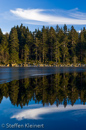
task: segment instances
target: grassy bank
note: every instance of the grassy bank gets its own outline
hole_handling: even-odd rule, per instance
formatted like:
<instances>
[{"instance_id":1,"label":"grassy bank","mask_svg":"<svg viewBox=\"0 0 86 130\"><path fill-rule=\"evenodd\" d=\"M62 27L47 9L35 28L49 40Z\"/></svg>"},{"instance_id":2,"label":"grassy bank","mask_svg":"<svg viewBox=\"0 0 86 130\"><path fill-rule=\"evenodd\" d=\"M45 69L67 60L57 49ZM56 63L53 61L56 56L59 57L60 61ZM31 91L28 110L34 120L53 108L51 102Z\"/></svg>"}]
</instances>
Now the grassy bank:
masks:
<instances>
[{"instance_id":1,"label":"grassy bank","mask_svg":"<svg viewBox=\"0 0 86 130\"><path fill-rule=\"evenodd\" d=\"M48 64L38 63L39 64L35 63L31 64L33 63L24 63L18 64L14 63L16 64L0 64L0 67L86 67L86 64L76 63L78 64L58 64L54 63L52 64Z\"/></svg>"}]
</instances>

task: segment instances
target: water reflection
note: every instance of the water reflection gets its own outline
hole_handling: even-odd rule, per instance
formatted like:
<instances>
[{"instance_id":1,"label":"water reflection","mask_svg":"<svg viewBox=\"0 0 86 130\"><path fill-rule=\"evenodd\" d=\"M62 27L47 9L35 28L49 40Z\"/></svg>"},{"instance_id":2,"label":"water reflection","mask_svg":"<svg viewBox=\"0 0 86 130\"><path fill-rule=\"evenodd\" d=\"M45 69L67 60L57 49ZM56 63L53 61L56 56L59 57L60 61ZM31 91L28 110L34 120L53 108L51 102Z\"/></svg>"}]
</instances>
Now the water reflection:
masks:
<instances>
[{"instance_id":1,"label":"water reflection","mask_svg":"<svg viewBox=\"0 0 86 130\"><path fill-rule=\"evenodd\" d=\"M70 73L56 74L48 76L38 77L32 78L28 78L19 80L15 80L11 82L3 84L0 84L0 104L4 96L7 98L9 97L12 104L15 105L19 106L20 105L22 107L29 104L29 102L33 99L35 102L36 103L41 101L43 105L52 105L55 103L57 107L59 104L63 104L65 108L67 105L67 103L69 103L73 106L76 101L76 100L80 98L81 102L81 103L85 104L86 100L86 72L81 73L73 72L75 73Z\"/></svg>"},{"instance_id":2,"label":"water reflection","mask_svg":"<svg viewBox=\"0 0 86 130\"><path fill-rule=\"evenodd\" d=\"M24 110L22 111L21 109L19 113L15 114L11 117L11 119L16 118L18 120L30 119L34 119L38 120L39 119L43 119L43 117L42 116L47 114L47 118L49 114L53 114L54 113L58 115L59 112L59 114L64 112L67 113L67 112L71 113L72 118L73 116L77 116L86 115L86 106L82 105L74 105L73 107L69 105L66 107L66 109L64 109L64 108L61 104L58 108L57 110L57 107L54 105L46 107L41 107L37 106L40 108L30 109ZM64 116L67 117L67 115ZM51 117L52 119L52 116Z\"/></svg>"}]
</instances>

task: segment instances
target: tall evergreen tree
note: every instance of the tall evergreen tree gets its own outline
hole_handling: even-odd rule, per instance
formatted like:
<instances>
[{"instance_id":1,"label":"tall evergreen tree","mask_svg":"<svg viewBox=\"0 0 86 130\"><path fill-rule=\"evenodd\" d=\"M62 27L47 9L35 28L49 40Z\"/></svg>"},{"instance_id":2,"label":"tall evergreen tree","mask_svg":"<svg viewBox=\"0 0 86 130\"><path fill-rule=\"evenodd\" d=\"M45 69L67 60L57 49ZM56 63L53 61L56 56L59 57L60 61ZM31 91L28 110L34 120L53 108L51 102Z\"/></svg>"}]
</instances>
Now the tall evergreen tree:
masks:
<instances>
[{"instance_id":1,"label":"tall evergreen tree","mask_svg":"<svg viewBox=\"0 0 86 130\"><path fill-rule=\"evenodd\" d=\"M0 46L0 61L5 64L9 63L9 52L8 43L7 39L5 35L3 35L2 38Z\"/></svg>"},{"instance_id":2,"label":"tall evergreen tree","mask_svg":"<svg viewBox=\"0 0 86 130\"><path fill-rule=\"evenodd\" d=\"M1 28L0 30L0 44L2 39L3 34Z\"/></svg>"},{"instance_id":3,"label":"tall evergreen tree","mask_svg":"<svg viewBox=\"0 0 86 130\"><path fill-rule=\"evenodd\" d=\"M28 46L29 45L25 44L24 49L24 57L25 65L26 63L29 59L29 55L30 51Z\"/></svg>"},{"instance_id":4,"label":"tall evergreen tree","mask_svg":"<svg viewBox=\"0 0 86 130\"><path fill-rule=\"evenodd\" d=\"M9 47L10 51L9 49L10 55L10 61L11 65L13 63L18 63L19 59L19 43L17 42L19 42L18 38L17 29L15 27L11 29L10 36L10 45L9 43L10 46Z\"/></svg>"},{"instance_id":5,"label":"tall evergreen tree","mask_svg":"<svg viewBox=\"0 0 86 130\"><path fill-rule=\"evenodd\" d=\"M56 33L58 33L60 29L58 25L56 27L56 31L55 29Z\"/></svg>"},{"instance_id":6,"label":"tall evergreen tree","mask_svg":"<svg viewBox=\"0 0 86 130\"><path fill-rule=\"evenodd\" d=\"M50 59L52 62L53 58L53 50L54 44L56 41L55 42L56 38L56 34L55 31L53 27L51 27L49 31L49 37L50 49Z\"/></svg>"},{"instance_id":7,"label":"tall evergreen tree","mask_svg":"<svg viewBox=\"0 0 86 130\"><path fill-rule=\"evenodd\" d=\"M78 53L78 57L80 58L80 62L83 62L83 58L84 54L83 56L84 50L83 51L84 47L84 34L83 29L80 34L79 40L80 38L79 44L77 44L78 51L77 49Z\"/></svg>"},{"instance_id":8,"label":"tall evergreen tree","mask_svg":"<svg viewBox=\"0 0 86 130\"><path fill-rule=\"evenodd\" d=\"M43 25L42 32L42 53L43 63L44 63L47 56L48 49L47 46L47 33L45 27Z\"/></svg>"},{"instance_id":9,"label":"tall evergreen tree","mask_svg":"<svg viewBox=\"0 0 86 130\"><path fill-rule=\"evenodd\" d=\"M54 53L56 62L57 63L55 64L60 63L60 55L61 57L60 52L60 44L58 40L58 38L54 44Z\"/></svg>"},{"instance_id":10,"label":"tall evergreen tree","mask_svg":"<svg viewBox=\"0 0 86 130\"><path fill-rule=\"evenodd\" d=\"M36 62L37 64L38 57L38 53L39 41L37 37L35 40L35 50Z\"/></svg>"},{"instance_id":11,"label":"tall evergreen tree","mask_svg":"<svg viewBox=\"0 0 86 130\"><path fill-rule=\"evenodd\" d=\"M64 34L64 36L63 40L61 44L62 48L61 46L61 51L63 62L64 63L68 63L69 61L69 59L68 54L69 56L68 47L68 36Z\"/></svg>"},{"instance_id":12,"label":"tall evergreen tree","mask_svg":"<svg viewBox=\"0 0 86 130\"><path fill-rule=\"evenodd\" d=\"M30 33L28 27L26 30L26 36L25 40L27 40L25 42L28 46L29 51L27 52L29 52L28 57L28 61L31 57L33 52L33 37L31 33L31 31Z\"/></svg>"},{"instance_id":13,"label":"tall evergreen tree","mask_svg":"<svg viewBox=\"0 0 86 130\"><path fill-rule=\"evenodd\" d=\"M69 33L69 37L70 43L69 42L70 46L69 50L70 48L71 63L72 61L72 63L76 61L77 57L76 56L76 45L78 42L78 34L74 28L72 25L71 30Z\"/></svg>"},{"instance_id":14,"label":"tall evergreen tree","mask_svg":"<svg viewBox=\"0 0 86 130\"><path fill-rule=\"evenodd\" d=\"M67 32L67 28L66 23L63 28L65 34Z\"/></svg>"}]
</instances>

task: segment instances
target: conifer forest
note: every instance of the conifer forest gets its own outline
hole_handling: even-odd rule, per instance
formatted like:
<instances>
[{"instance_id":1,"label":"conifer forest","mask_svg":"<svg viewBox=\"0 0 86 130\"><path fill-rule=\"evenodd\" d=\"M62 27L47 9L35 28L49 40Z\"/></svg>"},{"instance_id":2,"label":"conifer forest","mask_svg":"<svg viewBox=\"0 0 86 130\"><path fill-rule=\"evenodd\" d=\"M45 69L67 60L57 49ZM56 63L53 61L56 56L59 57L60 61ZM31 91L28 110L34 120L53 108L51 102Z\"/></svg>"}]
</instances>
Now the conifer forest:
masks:
<instances>
[{"instance_id":1,"label":"conifer forest","mask_svg":"<svg viewBox=\"0 0 86 130\"><path fill-rule=\"evenodd\" d=\"M69 30L65 24L62 29L57 24L56 28L51 27L47 27L43 26L41 30L37 29L33 32L30 31L28 27L23 26L23 24L19 25L21 26L15 26L12 28L11 29L10 33L3 34L1 28L0 31L0 64L4 65L11 64L28 64L26 63L33 64L33 63L37 64L41 63L42 64L75 64L79 63L82 64L86 64L86 31L84 26L83 30L82 28L79 34L72 25L70 29Z\"/></svg>"}]
</instances>

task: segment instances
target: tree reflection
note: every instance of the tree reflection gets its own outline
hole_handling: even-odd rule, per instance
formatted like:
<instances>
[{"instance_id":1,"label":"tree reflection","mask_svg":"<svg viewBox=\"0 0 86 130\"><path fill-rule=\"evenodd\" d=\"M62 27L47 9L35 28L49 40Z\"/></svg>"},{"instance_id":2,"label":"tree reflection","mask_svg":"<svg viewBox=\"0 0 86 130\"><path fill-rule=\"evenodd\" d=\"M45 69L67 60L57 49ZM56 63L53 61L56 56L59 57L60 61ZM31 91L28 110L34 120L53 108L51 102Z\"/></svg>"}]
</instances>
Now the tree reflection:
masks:
<instances>
[{"instance_id":1,"label":"tree reflection","mask_svg":"<svg viewBox=\"0 0 86 130\"><path fill-rule=\"evenodd\" d=\"M55 102L56 106L59 106L59 104L63 104L65 108L66 107L68 102L71 102L71 105L75 105L74 104L79 97L81 99L81 103L85 104L86 100L86 72L82 73L78 73L74 72L75 73L66 73L58 74L47 76L31 78L28 78L19 80L15 80L9 83L1 84L0 85L0 104L3 99L3 97L10 98L11 103L14 105L21 106L21 108L27 104L27 106L32 99L37 103L42 102L43 106L45 105L49 105L49 104L53 105Z\"/></svg>"}]
</instances>

